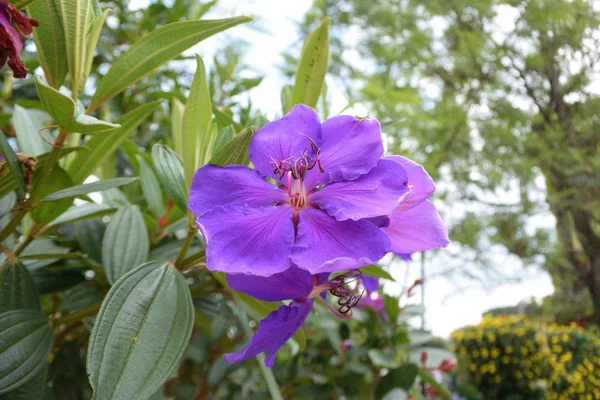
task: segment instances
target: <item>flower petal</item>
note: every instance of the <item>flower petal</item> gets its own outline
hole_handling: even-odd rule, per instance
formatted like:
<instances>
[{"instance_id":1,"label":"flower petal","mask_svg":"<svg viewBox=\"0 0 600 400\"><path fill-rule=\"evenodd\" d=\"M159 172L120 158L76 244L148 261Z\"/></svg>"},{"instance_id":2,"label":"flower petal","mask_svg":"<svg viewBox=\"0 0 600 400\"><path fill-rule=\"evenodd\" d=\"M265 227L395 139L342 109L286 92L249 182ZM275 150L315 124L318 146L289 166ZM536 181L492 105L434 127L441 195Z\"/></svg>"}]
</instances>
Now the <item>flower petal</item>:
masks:
<instances>
[{"instance_id":1,"label":"flower petal","mask_svg":"<svg viewBox=\"0 0 600 400\"><path fill-rule=\"evenodd\" d=\"M342 181L329 184L309 196L309 202L318 206L339 221L343 221L348 219L357 220L385 215L396 206L401 198L409 193L406 170L399 163L389 160L380 160L375 168L351 181Z\"/></svg>"},{"instance_id":2,"label":"flower petal","mask_svg":"<svg viewBox=\"0 0 600 400\"><path fill-rule=\"evenodd\" d=\"M250 159L258 171L275 179L280 179L279 175L274 172L275 166L274 162L279 163L286 161L295 161L303 151L310 147L311 143L307 136L318 144L321 138L321 127L319 118L315 110L307 106L299 104L293 107L291 111L281 119L268 123L258 130L251 141L248 152Z\"/></svg>"},{"instance_id":3,"label":"flower petal","mask_svg":"<svg viewBox=\"0 0 600 400\"><path fill-rule=\"evenodd\" d=\"M211 270L263 276L268 276L285 271L291 264L289 259L294 238L294 227L291 219L293 211L289 206L250 207L240 204L231 204L225 206L217 207L206 213L197 217L196 221L204 237L206 244L207 267Z\"/></svg>"},{"instance_id":4,"label":"flower petal","mask_svg":"<svg viewBox=\"0 0 600 400\"><path fill-rule=\"evenodd\" d=\"M374 292L378 289L379 285L379 278L368 276L364 276L363 279L363 285L367 291L368 292Z\"/></svg>"},{"instance_id":5,"label":"flower petal","mask_svg":"<svg viewBox=\"0 0 600 400\"><path fill-rule=\"evenodd\" d=\"M384 159L394 161L402 165L407 172L408 178L408 184L411 189L411 194L404 199L404 201L399 204L396 209L401 211L405 211L418 205L430 197L435 190L435 186L433 180L421 165L411 160L401 156L394 155L385 157Z\"/></svg>"},{"instance_id":6,"label":"flower petal","mask_svg":"<svg viewBox=\"0 0 600 400\"><path fill-rule=\"evenodd\" d=\"M380 124L377 120L360 119L350 116L344 115L332 118L324 122L321 126L322 137L320 148L320 158L324 173L319 172L319 168L312 169L307 175L305 182L309 190L320 184L345 180L352 180L368 172L377 165L377 163L384 151L382 143Z\"/></svg>"},{"instance_id":7,"label":"flower petal","mask_svg":"<svg viewBox=\"0 0 600 400\"><path fill-rule=\"evenodd\" d=\"M446 246L449 244L448 235L448 231L443 222L434 205L429 201L425 201L417 206L412 208L407 211L395 211L390 214L390 223L389 227L381 229L391 238L391 251L400 255L420 251L424 251Z\"/></svg>"},{"instance_id":8,"label":"flower petal","mask_svg":"<svg viewBox=\"0 0 600 400\"><path fill-rule=\"evenodd\" d=\"M325 272L333 272L348 269L353 269L376 263L380 259L389 251L390 245L389 239L376 225L364 220L354 221L350 220L338 221L321 210L306 208L301 210L296 241L293 247L291 258L293 263L313 274Z\"/></svg>"},{"instance_id":9,"label":"flower petal","mask_svg":"<svg viewBox=\"0 0 600 400\"><path fill-rule=\"evenodd\" d=\"M239 351L234 353L228 353L223 355L226 362L231 363L239 362L253 357L266 350L268 353L266 359L266 366L270 368L274 365L275 356L278 350L291 338L304 322L310 312L314 303L313 298L301 303L292 302L289 306L283 305L278 309L272 312L264 319L260 321L258 329L247 346Z\"/></svg>"},{"instance_id":10,"label":"flower petal","mask_svg":"<svg viewBox=\"0 0 600 400\"><path fill-rule=\"evenodd\" d=\"M208 164L202 167L195 173L190 190L190 196L189 209L196 214L202 214L218 206L241 203L253 206L268 206L286 200L286 193L266 180L257 171L242 165L231 165L223 167Z\"/></svg>"},{"instance_id":11,"label":"flower petal","mask_svg":"<svg viewBox=\"0 0 600 400\"><path fill-rule=\"evenodd\" d=\"M279 301L291 299L298 299L309 295L313 288L313 276L308 272L293 265L283 272L272 275L268 277L263 277L251 275L237 274L228 274L227 279L229 284L234 290L245 293L260 300L267 301Z\"/></svg>"}]
</instances>

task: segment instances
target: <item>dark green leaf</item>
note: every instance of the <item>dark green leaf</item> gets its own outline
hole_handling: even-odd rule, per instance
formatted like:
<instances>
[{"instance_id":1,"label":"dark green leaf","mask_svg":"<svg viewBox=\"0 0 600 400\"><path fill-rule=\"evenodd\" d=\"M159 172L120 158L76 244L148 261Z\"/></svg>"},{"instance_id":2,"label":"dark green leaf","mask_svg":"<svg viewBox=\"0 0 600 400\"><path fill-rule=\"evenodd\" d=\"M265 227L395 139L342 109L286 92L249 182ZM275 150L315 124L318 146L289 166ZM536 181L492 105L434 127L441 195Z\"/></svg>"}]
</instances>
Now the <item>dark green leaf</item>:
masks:
<instances>
[{"instance_id":1,"label":"dark green leaf","mask_svg":"<svg viewBox=\"0 0 600 400\"><path fill-rule=\"evenodd\" d=\"M58 191L42 199L42 201L54 201L95 192L99 192L126 185L139 179L136 177L131 177L127 178L123 177L121 178L116 178L84 184L78 185Z\"/></svg>"},{"instance_id":2,"label":"dark green leaf","mask_svg":"<svg viewBox=\"0 0 600 400\"><path fill-rule=\"evenodd\" d=\"M80 114L69 126L69 131L84 134L90 134L105 133L113 131L118 128L120 128L119 124L112 123L105 121L99 120L94 117L84 114Z\"/></svg>"},{"instance_id":3,"label":"dark green leaf","mask_svg":"<svg viewBox=\"0 0 600 400\"><path fill-rule=\"evenodd\" d=\"M22 167L14 151L7 141L6 137L3 132L0 132L0 151L4 158L4 160L11 172L17 184L19 189L22 193L26 190L24 182L24 176Z\"/></svg>"},{"instance_id":4,"label":"dark green leaf","mask_svg":"<svg viewBox=\"0 0 600 400\"><path fill-rule=\"evenodd\" d=\"M75 231L75 238L81 249L92 259L100 263L102 262L102 244L106 226L100 218L94 218L92 219L87 219L78 221L74 223Z\"/></svg>"},{"instance_id":5,"label":"dark green leaf","mask_svg":"<svg viewBox=\"0 0 600 400\"><path fill-rule=\"evenodd\" d=\"M293 104L305 104L315 109L325 80L329 58L329 48L330 40L329 36L330 18L326 16L320 25L312 32L306 38L297 69L293 95Z\"/></svg>"},{"instance_id":6,"label":"dark green leaf","mask_svg":"<svg viewBox=\"0 0 600 400\"><path fill-rule=\"evenodd\" d=\"M37 90L38 96L51 116L56 120L61 127L68 128L75 115L75 104L73 100L57 90L47 85L40 77L36 76L35 79L35 85Z\"/></svg>"},{"instance_id":7,"label":"dark green leaf","mask_svg":"<svg viewBox=\"0 0 600 400\"><path fill-rule=\"evenodd\" d=\"M57 89L63 84L67 71L66 42L61 18L55 0L36 0L27 7L27 14L31 17L39 21L44 21L32 31L36 47L37 56L44 71L45 77L49 85Z\"/></svg>"},{"instance_id":8,"label":"dark green leaf","mask_svg":"<svg viewBox=\"0 0 600 400\"><path fill-rule=\"evenodd\" d=\"M34 221L42 225L46 224L58 217L70 207L73 199L65 198L61 200L49 203L42 203L31 211L30 215ZM58 166L55 166L38 193L38 198L42 198L49 195L71 187L72 183L71 179L67 172ZM39 179L34 179L33 185L36 185Z\"/></svg>"},{"instance_id":9,"label":"dark green leaf","mask_svg":"<svg viewBox=\"0 0 600 400\"><path fill-rule=\"evenodd\" d=\"M233 164L240 164L245 165L249 163L249 158L247 153L249 144L256 131L255 127L251 127L243 130L236 135L230 142L226 144L218 151L212 157L209 162L211 164L223 166Z\"/></svg>"},{"instance_id":10,"label":"dark green leaf","mask_svg":"<svg viewBox=\"0 0 600 400\"><path fill-rule=\"evenodd\" d=\"M50 224L53 225L63 224L101 216L115 212L116 208L110 205L106 204L87 203L80 205L71 207L57 218L53 220Z\"/></svg>"},{"instance_id":11,"label":"dark green leaf","mask_svg":"<svg viewBox=\"0 0 600 400\"><path fill-rule=\"evenodd\" d=\"M146 399L156 392L176 368L187 347L193 326L194 314L192 300L185 278L174 268L165 263L149 262L121 277L110 290L98 314L89 342L87 367L90 382L94 390L94 398L98 400L111 399Z\"/></svg>"},{"instance_id":12,"label":"dark green leaf","mask_svg":"<svg viewBox=\"0 0 600 400\"><path fill-rule=\"evenodd\" d=\"M37 290L29 272L22 264L18 263L9 263L0 269L0 314L7 311L19 309L23 309L40 310L40 302Z\"/></svg>"},{"instance_id":13,"label":"dark green leaf","mask_svg":"<svg viewBox=\"0 0 600 400\"><path fill-rule=\"evenodd\" d=\"M136 155L139 166L139 171L141 187L148 206L154 217L159 218L164 214L165 210L163 202L163 197L160 184L151 166L146 162L142 156Z\"/></svg>"},{"instance_id":14,"label":"dark green leaf","mask_svg":"<svg viewBox=\"0 0 600 400\"><path fill-rule=\"evenodd\" d=\"M380 278L386 279L395 282L396 280L382 267L378 265L371 265L369 266L363 267L360 269L363 273L365 275Z\"/></svg>"},{"instance_id":15,"label":"dark green leaf","mask_svg":"<svg viewBox=\"0 0 600 400\"><path fill-rule=\"evenodd\" d=\"M10 391L24 384L33 378L46 364L46 359L52 347L53 333L46 316L38 311L30 310L13 310L0 314L0 395Z\"/></svg>"},{"instance_id":16,"label":"dark green leaf","mask_svg":"<svg viewBox=\"0 0 600 400\"><path fill-rule=\"evenodd\" d=\"M388 316L390 321L394 324L396 323L400 310L399 305L399 301L396 297L384 294L384 304L385 310Z\"/></svg>"},{"instance_id":17,"label":"dark green leaf","mask_svg":"<svg viewBox=\"0 0 600 400\"><path fill-rule=\"evenodd\" d=\"M206 70L203 62L201 58L197 56L197 67L183 115L181 134L182 134L182 155L185 177L186 188L191 186L192 178L198 167L205 164L209 159L216 140L216 135L211 127L212 123L212 107L210 93L206 76Z\"/></svg>"},{"instance_id":18,"label":"dark green leaf","mask_svg":"<svg viewBox=\"0 0 600 400\"><path fill-rule=\"evenodd\" d=\"M187 211L187 192L185 184L184 174L182 161L173 150L163 145L155 145L152 149L152 160L159 178L169 196L182 211Z\"/></svg>"},{"instance_id":19,"label":"dark green leaf","mask_svg":"<svg viewBox=\"0 0 600 400\"><path fill-rule=\"evenodd\" d=\"M182 21L171 23L154 30L138 41L125 53L119 57L108 72L100 81L93 98L91 108L94 109L125 89L156 68L177 56L190 47L203 40L215 34L232 27L253 20L248 17L236 17L227 19L215 20L208 20Z\"/></svg>"},{"instance_id":20,"label":"dark green leaf","mask_svg":"<svg viewBox=\"0 0 600 400\"><path fill-rule=\"evenodd\" d=\"M415 364L405 364L388 372L381 380L378 384L375 390L375 400L381 400L387 393L396 388L400 388L407 391L411 389L417 376L418 368Z\"/></svg>"},{"instance_id":21,"label":"dark green leaf","mask_svg":"<svg viewBox=\"0 0 600 400\"><path fill-rule=\"evenodd\" d=\"M48 130L42 130L52 120L49 114L42 110L24 108L15 104L13 115L13 123L19 148L22 153L31 156L38 156L51 150L51 144L54 139Z\"/></svg>"},{"instance_id":22,"label":"dark green leaf","mask_svg":"<svg viewBox=\"0 0 600 400\"><path fill-rule=\"evenodd\" d=\"M119 118L115 123L121 125L121 127L105 134L94 136L84 145L90 149L90 152L85 154L78 154L69 166L68 171L74 183L81 183L101 164L106 160L137 127L146 118L160 105L162 101L155 101L138 107Z\"/></svg>"},{"instance_id":23,"label":"dark green leaf","mask_svg":"<svg viewBox=\"0 0 600 400\"><path fill-rule=\"evenodd\" d=\"M112 216L105 233L102 244L102 260L109 283L114 283L122 276L146 261L149 250L149 243L148 232L142 214L137 206L129 205L124 205Z\"/></svg>"},{"instance_id":24,"label":"dark green leaf","mask_svg":"<svg viewBox=\"0 0 600 400\"><path fill-rule=\"evenodd\" d=\"M0 197L4 196L9 192L17 189L17 182L12 174L9 169L5 169L0 172ZM35 166L34 179L45 163L49 153L45 153L37 157L37 162ZM58 158L62 158L67 155L78 151L83 150L90 151L85 147L69 147L61 150L60 151Z\"/></svg>"}]
</instances>

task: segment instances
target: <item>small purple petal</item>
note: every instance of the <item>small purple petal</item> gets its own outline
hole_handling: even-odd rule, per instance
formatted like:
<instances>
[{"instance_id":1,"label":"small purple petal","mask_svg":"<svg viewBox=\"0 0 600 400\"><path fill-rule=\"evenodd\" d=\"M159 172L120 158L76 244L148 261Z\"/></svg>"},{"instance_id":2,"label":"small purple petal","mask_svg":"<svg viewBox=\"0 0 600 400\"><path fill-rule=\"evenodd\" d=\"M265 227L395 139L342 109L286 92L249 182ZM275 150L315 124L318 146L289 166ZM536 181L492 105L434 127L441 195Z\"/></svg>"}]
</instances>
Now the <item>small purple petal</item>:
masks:
<instances>
[{"instance_id":1,"label":"small purple petal","mask_svg":"<svg viewBox=\"0 0 600 400\"><path fill-rule=\"evenodd\" d=\"M379 278L368 276L364 276L363 279L363 285L365 288L369 293L374 292L378 289L379 283Z\"/></svg>"},{"instance_id":2,"label":"small purple petal","mask_svg":"<svg viewBox=\"0 0 600 400\"><path fill-rule=\"evenodd\" d=\"M411 193L398 205L396 209L400 211L405 211L418 205L430 197L435 190L434 183L432 179L422 166L413 161L401 156L394 155L385 157L384 159L394 161L402 165L407 172L408 178L408 183L411 188Z\"/></svg>"},{"instance_id":3,"label":"small purple petal","mask_svg":"<svg viewBox=\"0 0 600 400\"><path fill-rule=\"evenodd\" d=\"M228 274L227 279L229 284L234 290L242 292L261 300L266 301L279 301L293 299L298 299L309 295L313 288L313 276L308 272L293 265L283 272L272 275L268 277L263 277L251 275L235 274Z\"/></svg>"},{"instance_id":4,"label":"small purple petal","mask_svg":"<svg viewBox=\"0 0 600 400\"><path fill-rule=\"evenodd\" d=\"M338 116L325 121L321 126L322 136L320 158L324 173L315 168L308 173L305 182L309 190L320 184L345 180L352 180L368 172L375 167L383 152L380 124L377 120L364 119L360 120L351 116Z\"/></svg>"},{"instance_id":5,"label":"small purple petal","mask_svg":"<svg viewBox=\"0 0 600 400\"><path fill-rule=\"evenodd\" d=\"M306 208L301 210L296 241L293 247L291 258L293 263L313 274L325 272L334 272L346 269L354 269L375 263L384 256L390 247L389 238L380 229L370 222L362 220L356 221L349 220L343 221L338 221L321 210Z\"/></svg>"},{"instance_id":6,"label":"small purple petal","mask_svg":"<svg viewBox=\"0 0 600 400\"><path fill-rule=\"evenodd\" d=\"M396 206L401 198L409 193L406 170L399 163L388 160L380 160L375 168L353 180L331 183L309 196L309 202L318 206L339 221L343 221L348 219L357 220L385 215Z\"/></svg>"},{"instance_id":7,"label":"small purple petal","mask_svg":"<svg viewBox=\"0 0 600 400\"><path fill-rule=\"evenodd\" d=\"M382 229L390 238L392 244L391 251L397 254L405 254L420 251L424 251L446 246L449 244L448 235L448 231L443 222L434 205L429 201L425 201L420 204L406 211L395 211L390 214L390 226Z\"/></svg>"},{"instance_id":8,"label":"small purple petal","mask_svg":"<svg viewBox=\"0 0 600 400\"><path fill-rule=\"evenodd\" d=\"M224 354L223 356L226 362L231 363L239 362L253 357L266 350L268 354L266 358L266 366L270 368L273 366L276 353L295 333L300 327L307 317L314 303L313 298L301 303L292 302L289 306L283 305L278 309L272 312L264 319L260 321L258 329L247 346L238 352Z\"/></svg>"},{"instance_id":9,"label":"small purple petal","mask_svg":"<svg viewBox=\"0 0 600 400\"><path fill-rule=\"evenodd\" d=\"M253 206L269 206L286 200L287 196L285 192L264 179L256 170L240 165L231 165L223 167L208 164L202 167L195 173L190 190L190 201L188 207L194 214L202 214L218 206L241 203Z\"/></svg>"},{"instance_id":10,"label":"small purple petal","mask_svg":"<svg viewBox=\"0 0 600 400\"><path fill-rule=\"evenodd\" d=\"M291 111L281 119L268 123L256 132L249 146L249 155L250 159L258 171L275 179L279 179L279 175L274 173L275 166L273 162L293 161L312 144L306 136L310 137L318 145L321 139L321 127L319 118L315 110L307 106L299 104L293 107Z\"/></svg>"},{"instance_id":11,"label":"small purple petal","mask_svg":"<svg viewBox=\"0 0 600 400\"><path fill-rule=\"evenodd\" d=\"M401 253L397 255L403 260L406 261L412 261L412 253L404 253L406 254Z\"/></svg>"},{"instance_id":12,"label":"small purple petal","mask_svg":"<svg viewBox=\"0 0 600 400\"><path fill-rule=\"evenodd\" d=\"M387 227L388 227L390 222L389 217L385 216L377 216L379 217L367 218L365 220L373 224L380 228Z\"/></svg>"},{"instance_id":13,"label":"small purple petal","mask_svg":"<svg viewBox=\"0 0 600 400\"><path fill-rule=\"evenodd\" d=\"M251 207L240 204L233 204L215 208L195 219L204 237L206 244L207 267L211 270L220 271L235 274L249 274L263 276L268 276L285 271L291 265L289 257L294 239L294 228L292 218L293 209L287 206Z\"/></svg>"}]
</instances>

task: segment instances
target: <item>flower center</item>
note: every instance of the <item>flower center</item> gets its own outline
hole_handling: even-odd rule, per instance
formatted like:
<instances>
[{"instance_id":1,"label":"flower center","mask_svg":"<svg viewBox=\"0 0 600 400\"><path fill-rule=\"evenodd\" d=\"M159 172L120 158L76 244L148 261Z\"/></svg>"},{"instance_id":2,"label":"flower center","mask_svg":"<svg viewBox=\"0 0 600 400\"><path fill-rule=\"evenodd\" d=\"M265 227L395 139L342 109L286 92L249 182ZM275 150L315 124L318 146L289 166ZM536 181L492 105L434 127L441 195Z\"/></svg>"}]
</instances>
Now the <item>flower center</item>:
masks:
<instances>
[{"instance_id":1,"label":"flower center","mask_svg":"<svg viewBox=\"0 0 600 400\"><path fill-rule=\"evenodd\" d=\"M307 193L306 188L302 179L294 179L291 171L288 171L287 176L287 183L289 199L289 203L296 209L299 209L303 207L307 204Z\"/></svg>"}]
</instances>

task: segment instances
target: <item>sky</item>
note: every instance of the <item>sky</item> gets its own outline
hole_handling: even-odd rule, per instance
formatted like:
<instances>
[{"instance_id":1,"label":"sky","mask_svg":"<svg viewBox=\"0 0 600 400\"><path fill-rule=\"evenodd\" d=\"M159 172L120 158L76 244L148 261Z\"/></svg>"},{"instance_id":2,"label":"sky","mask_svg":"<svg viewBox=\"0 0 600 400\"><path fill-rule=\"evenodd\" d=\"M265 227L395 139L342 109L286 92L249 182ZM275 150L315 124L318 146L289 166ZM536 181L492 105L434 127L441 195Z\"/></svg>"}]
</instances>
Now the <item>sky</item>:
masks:
<instances>
[{"instance_id":1,"label":"sky","mask_svg":"<svg viewBox=\"0 0 600 400\"><path fill-rule=\"evenodd\" d=\"M200 54L209 66L215 50L225 44L229 38L239 38L248 42L245 62L265 77L259 86L250 91L250 98L255 108L263 111L271 118L279 117L281 112L280 94L282 86L289 83L278 68L283 62L282 54L299 40L298 24L312 4L312 0L283 1L279 0L220 0L218 7L204 17L209 18L221 18L244 15L258 16L252 23L236 27L204 41L187 52ZM554 290L548 273L535 269L527 269L519 282L499 285L483 285L470 280L437 278L427 280L425 286L425 309L426 327L435 335L447 337L456 329L479 322L483 313L491 308L510 306L534 298L539 301ZM421 276L419 258L411 263L396 260L391 263L390 272L398 283L388 282L384 283L384 291L399 294L406 282L408 285ZM499 265L506 265L506 269L520 269L519 261L500 250L494 257ZM346 103L340 91L330 87L332 113L344 109ZM410 299L403 298L403 305L418 303L421 297L417 295ZM498 23L510 26L510 16L507 12ZM149 0L135 0L135 7L144 7ZM439 265L430 265L431 261L426 264L426 270L439 269ZM547 219L543 223L552 225L552 220Z\"/></svg>"}]
</instances>

